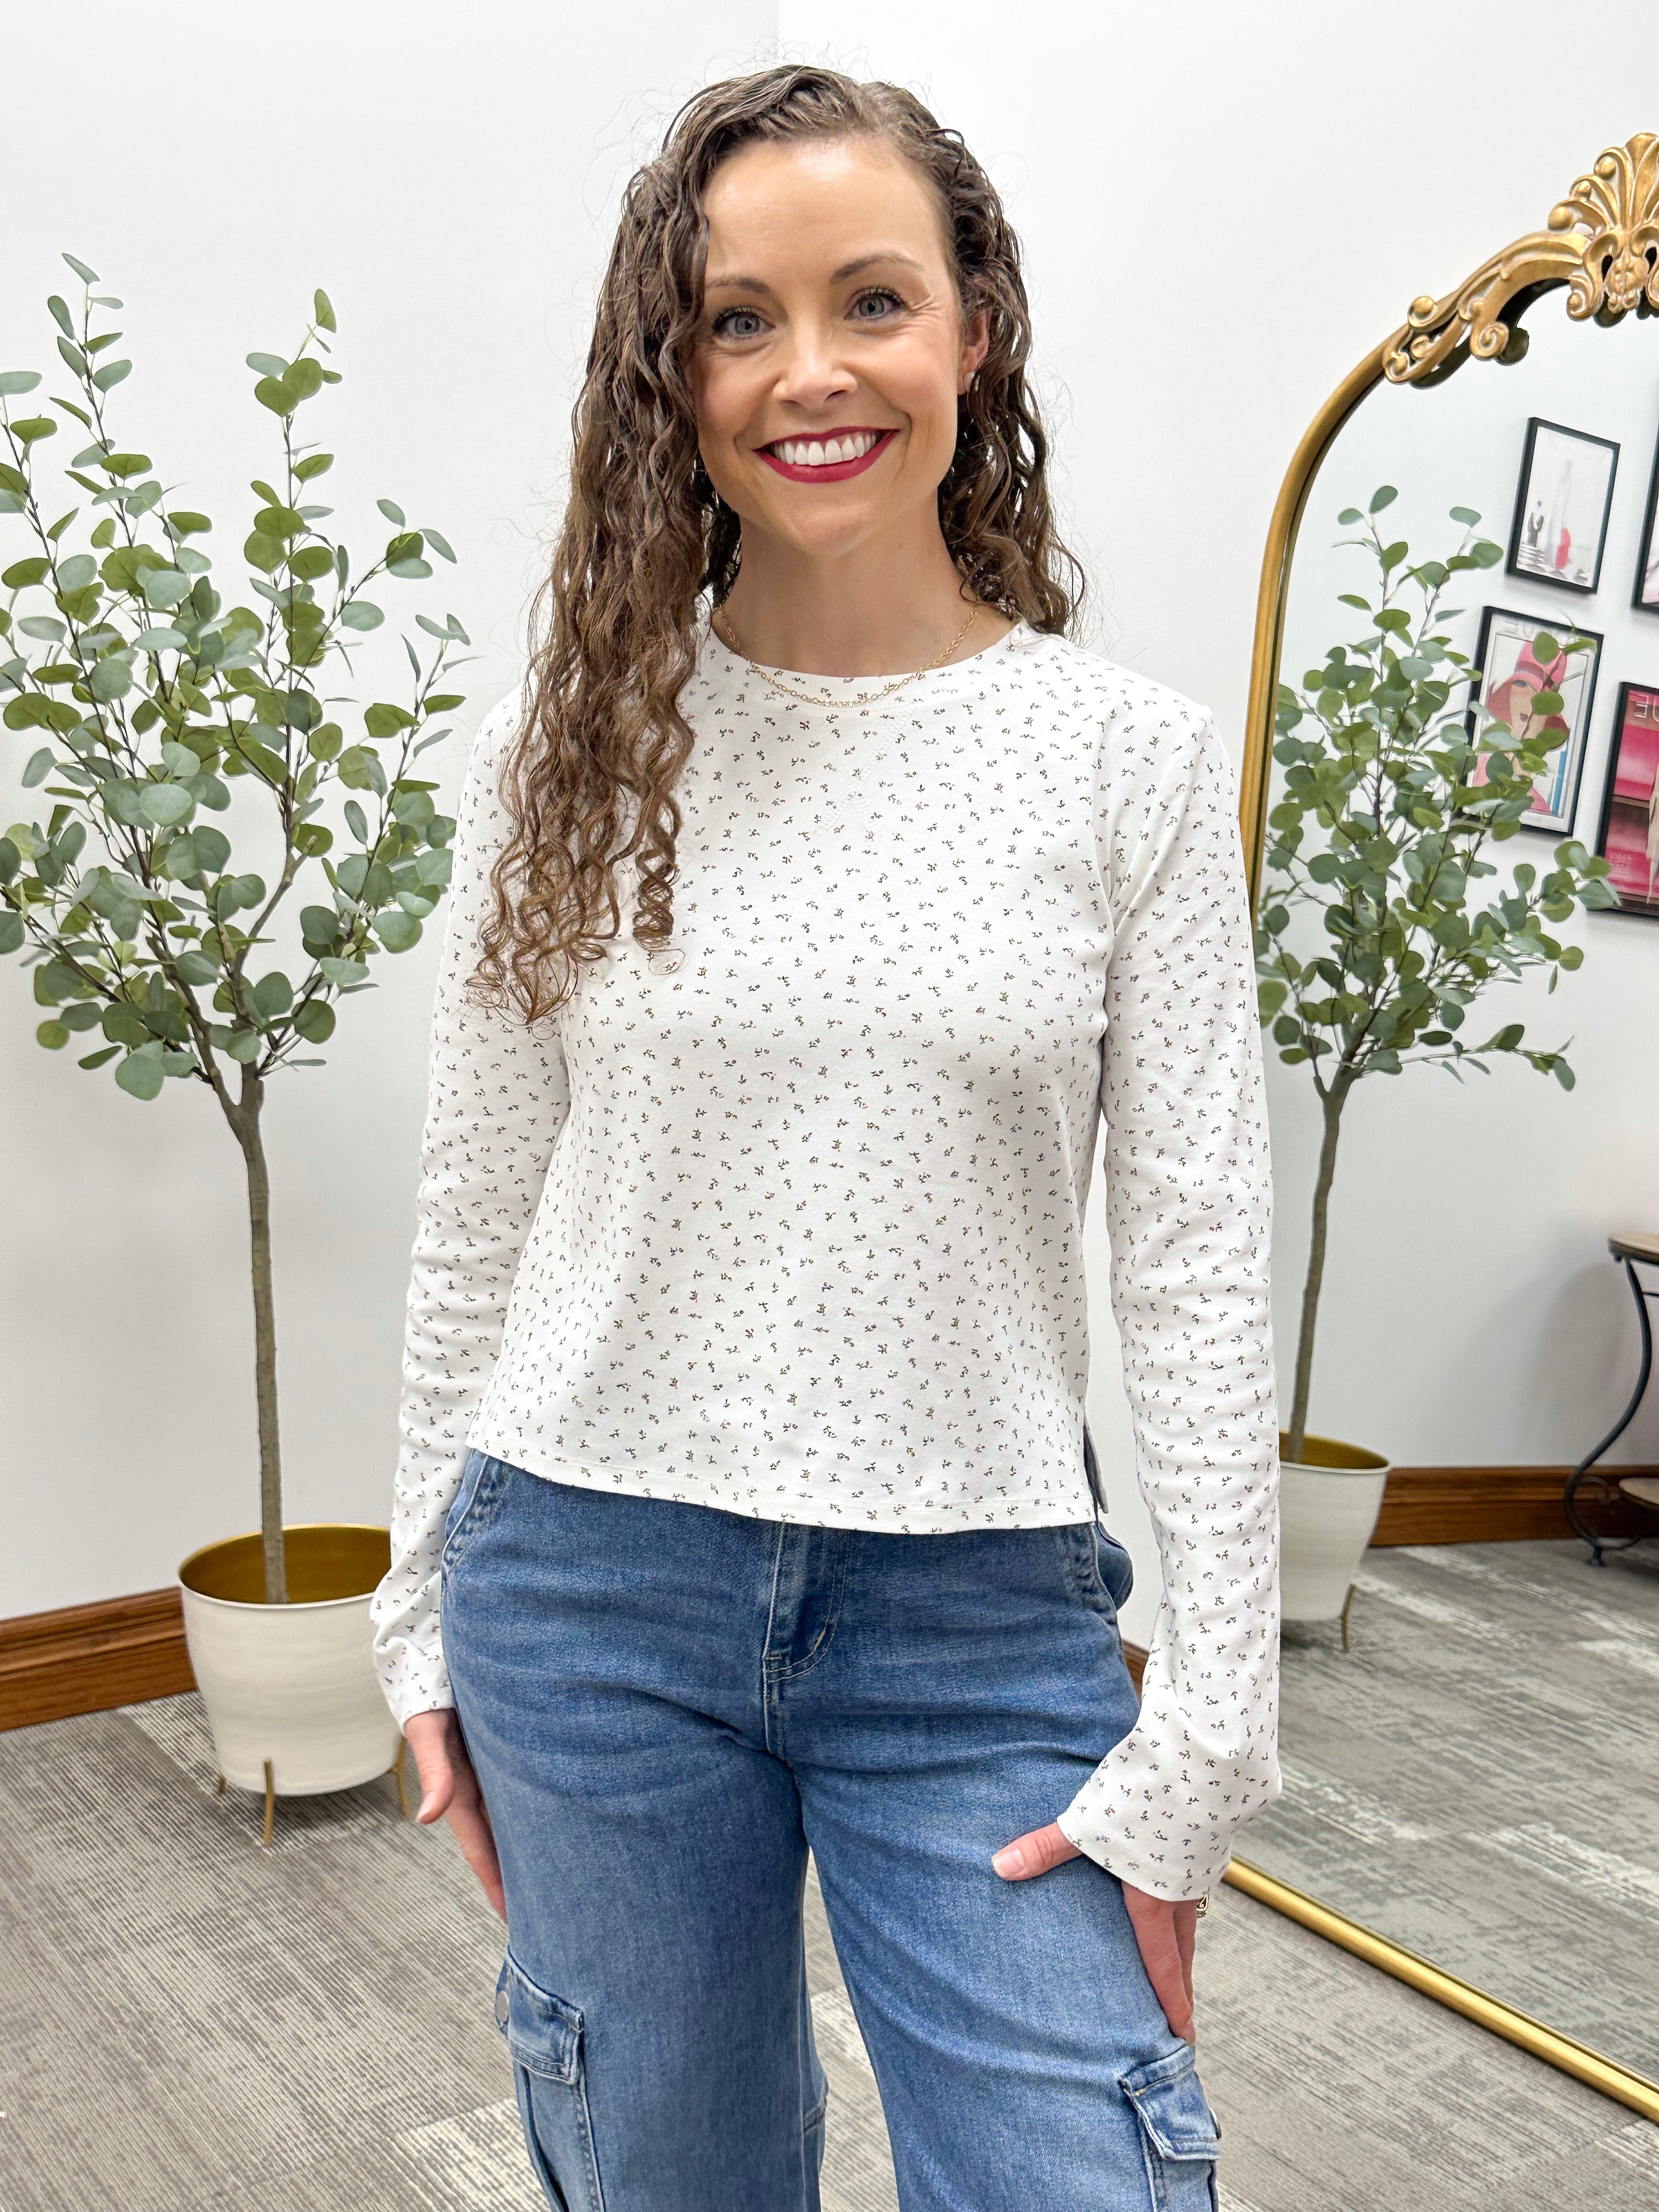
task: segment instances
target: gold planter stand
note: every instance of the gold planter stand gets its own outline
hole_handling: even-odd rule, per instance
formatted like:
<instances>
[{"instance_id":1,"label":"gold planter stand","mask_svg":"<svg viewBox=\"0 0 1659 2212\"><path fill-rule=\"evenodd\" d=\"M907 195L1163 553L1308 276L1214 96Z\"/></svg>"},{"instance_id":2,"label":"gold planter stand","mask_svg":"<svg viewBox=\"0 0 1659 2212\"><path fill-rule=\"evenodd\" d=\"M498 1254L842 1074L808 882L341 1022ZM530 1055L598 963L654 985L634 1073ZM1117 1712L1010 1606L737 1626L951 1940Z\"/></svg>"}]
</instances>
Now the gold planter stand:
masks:
<instances>
[{"instance_id":1,"label":"gold planter stand","mask_svg":"<svg viewBox=\"0 0 1659 2212\"><path fill-rule=\"evenodd\" d=\"M404 1742L380 1697L370 1656L369 1601L390 1561L390 1538L385 1528L325 1522L285 1529L289 1601L276 1607L265 1602L263 1544L253 1533L205 1547L185 1559L179 1571L191 1659L212 1729L220 1771L217 1786L245 1788L264 1795L263 1848L271 1844L277 1796L331 1794L393 1775L401 1812L408 1815Z\"/></svg>"}]
</instances>

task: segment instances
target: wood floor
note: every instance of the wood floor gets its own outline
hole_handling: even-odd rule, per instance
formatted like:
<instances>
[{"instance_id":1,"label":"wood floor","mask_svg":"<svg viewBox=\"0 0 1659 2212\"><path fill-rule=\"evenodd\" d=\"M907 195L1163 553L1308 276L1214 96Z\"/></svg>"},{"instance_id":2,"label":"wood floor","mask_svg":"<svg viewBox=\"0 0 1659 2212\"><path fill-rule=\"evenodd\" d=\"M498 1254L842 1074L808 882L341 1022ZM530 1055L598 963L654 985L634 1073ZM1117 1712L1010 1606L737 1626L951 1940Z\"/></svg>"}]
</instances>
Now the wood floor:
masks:
<instances>
[{"instance_id":1,"label":"wood floor","mask_svg":"<svg viewBox=\"0 0 1659 2212\"><path fill-rule=\"evenodd\" d=\"M1345 1655L1334 1633L1287 1632L1283 1653L1280 1746L1285 1794L1240 1839L1242 1857L1649 2078L1659 2078L1659 1544L1643 1546L1591 1570L1581 1544L1568 1540L1400 1548L1368 1553L1352 1613L1352 1649Z\"/></svg>"},{"instance_id":2,"label":"wood floor","mask_svg":"<svg viewBox=\"0 0 1659 2212\"><path fill-rule=\"evenodd\" d=\"M499 1955L497 1929L447 1838L399 1820L390 1785L281 1806L273 1849L261 1852L255 1801L214 1792L210 1747L192 1695L0 1735L0 2203L6 2212L545 2212L523 2162L506 2064L489 2008ZM1231 1891L1219 1891L1200 1950L1200 2065L1224 2129L1223 2212L1649 2212L1659 2196L1659 2131ZM808 1934L819 2047L831 2085L823 2212L893 2212L896 2200L878 2100L815 1894Z\"/></svg>"}]
</instances>

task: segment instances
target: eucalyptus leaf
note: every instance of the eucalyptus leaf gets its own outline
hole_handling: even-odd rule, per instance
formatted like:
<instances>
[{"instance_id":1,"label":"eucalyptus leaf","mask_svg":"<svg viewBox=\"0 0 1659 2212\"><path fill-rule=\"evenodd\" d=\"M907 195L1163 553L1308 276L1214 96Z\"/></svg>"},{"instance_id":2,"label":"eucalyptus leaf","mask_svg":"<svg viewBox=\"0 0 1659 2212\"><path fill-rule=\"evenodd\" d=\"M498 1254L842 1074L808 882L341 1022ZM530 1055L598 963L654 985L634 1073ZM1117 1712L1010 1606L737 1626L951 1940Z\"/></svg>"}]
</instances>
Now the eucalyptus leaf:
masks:
<instances>
[{"instance_id":1,"label":"eucalyptus leaf","mask_svg":"<svg viewBox=\"0 0 1659 2212\"><path fill-rule=\"evenodd\" d=\"M293 1004L293 989L288 977L279 971L273 970L260 978L253 987L251 994L252 1003L267 1019L275 1019L287 1013Z\"/></svg>"},{"instance_id":2,"label":"eucalyptus leaf","mask_svg":"<svg viewBox=\"0 0 1659 2212\"><path fill-rule=\"evenodd\" d=\"M132 687L132 672L130 664L119 653L106 654L94 666L89 678L89 687L95 699L106 702L116 701L126 696Z\"/></svg>"},{"instance_id":3,"label":"eucalyptus leaf","mask_svg":"<svg viewBox=\"0 0 1659 2212\"><path fill-rule=\"evenodd\" d=\"M195 802L189 790L182 784L173 782L152 782L143 786L140 793L140 805L149 819L159 825L175 825L187 819L194 809Z\"/></svg>"},{"instance_id":4,"label":"eucalyptus leaf","mask_svg":"<svg viewBox=\"0 0 1659 2212\"><path fill-rule=\"evenodd\" d=\"M420 921L405 912L394 908L381 913L377 916L374 925L377 934L388 951L397 953L409 949L419 940L422 930Z\"/></svg>"},{"instance_id":5,"label":"eucalyptus leaf","mask_svg":"<svg viewBox=\"0 0 1659 2212\"><path fill-rule=\"evenodd\" d=\"M115 1079L118 1086L134 1097L145 1101L154 1100L160 1094L165 1078L159 1043L153 1047L147 1044L130 1054L116 1070Z\"/></svg>"}]
</instances>

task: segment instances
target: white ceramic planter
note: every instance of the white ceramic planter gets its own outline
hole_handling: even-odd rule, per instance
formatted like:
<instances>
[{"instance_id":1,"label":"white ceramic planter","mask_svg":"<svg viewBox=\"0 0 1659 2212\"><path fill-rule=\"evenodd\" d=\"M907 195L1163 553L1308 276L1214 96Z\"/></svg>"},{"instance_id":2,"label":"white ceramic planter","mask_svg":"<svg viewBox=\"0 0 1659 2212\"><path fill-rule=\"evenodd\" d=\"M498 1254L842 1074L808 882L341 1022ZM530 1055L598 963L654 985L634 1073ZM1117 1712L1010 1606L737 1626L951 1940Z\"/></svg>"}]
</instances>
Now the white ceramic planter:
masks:
<instances>
[{"instance_id":1,"label":"white ceramic planter","mask_svg":"<svg viewBox=\"0 0 1659 2212\"><path fill-rule=\"evenodd\" d=\"M1281 1613L1286 1622L1321 1622L1343 1618L1362 1557L1374 1532L1386 1487L1389 1463L1381 1455L1311 1435L1304 1439L1304 1461L1296 1464L1280 1462Z\"/></svg>"},{"instance_id":2,"label":"white ceramic planter","mask_svg":"<svg viewBox=\"0 0 1659 2212\"><path fill-rule=\"evenodd\" d=\"M311 1795L354 1787L392 1768L401 1741L374 1669L369 1604L387 1555L386 1531L337 1527L288 1530L289 1588L297 1601L277 1607L264 1604L262 1560L258 1537L238 1538L193 1555L180 1569L185 1632L192 1666L205 1705L222 1773L231 1784L264 1793L269 1782L276 1796Z\"/></svg>"}]
</instances>

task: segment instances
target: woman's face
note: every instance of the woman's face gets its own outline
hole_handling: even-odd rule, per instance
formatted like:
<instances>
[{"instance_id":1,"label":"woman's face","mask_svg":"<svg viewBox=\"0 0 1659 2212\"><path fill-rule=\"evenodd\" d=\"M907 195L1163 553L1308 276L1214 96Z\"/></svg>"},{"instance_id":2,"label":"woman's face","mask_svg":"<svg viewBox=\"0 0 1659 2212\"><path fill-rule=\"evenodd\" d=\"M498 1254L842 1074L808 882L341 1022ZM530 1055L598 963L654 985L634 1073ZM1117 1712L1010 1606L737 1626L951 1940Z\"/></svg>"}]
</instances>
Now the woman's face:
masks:
<instances>
[{"instance_id":1,"label":"woman's face","mask_svg":"<svg viewBox=\"0 0 1659 2212\"><path fill-rule=\"evenodd\" d=\"M1535 718L1534 705L1536 689L1517 678L1512 685L1510 698L1509 724L1517 740L1525 741L1531 732Z\"/></svg>"},{"instance_id":2,"label":"woman's face","mask_svg":"<svg viewBox=\"0 0 1659 2212\"><path fill-rule=\"evenodd\" d=\"M936 197L915 167L880 141L864 138L747 147L720 165L704 193L709 234L704 303L692 366L701 453L713 485L742 520L746 546L770 538L810 556L846 554L907 519L937 516L936 493L956 450L959 398L987 350L982 314L966 331L945 254Z\"/></svg>"}]
</instances>

